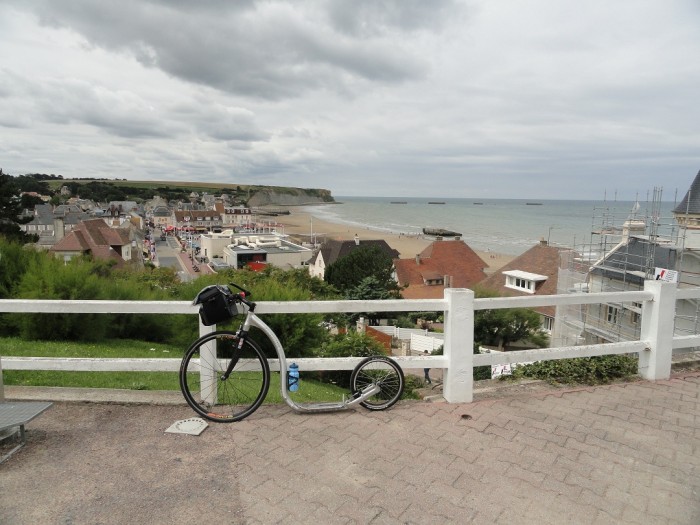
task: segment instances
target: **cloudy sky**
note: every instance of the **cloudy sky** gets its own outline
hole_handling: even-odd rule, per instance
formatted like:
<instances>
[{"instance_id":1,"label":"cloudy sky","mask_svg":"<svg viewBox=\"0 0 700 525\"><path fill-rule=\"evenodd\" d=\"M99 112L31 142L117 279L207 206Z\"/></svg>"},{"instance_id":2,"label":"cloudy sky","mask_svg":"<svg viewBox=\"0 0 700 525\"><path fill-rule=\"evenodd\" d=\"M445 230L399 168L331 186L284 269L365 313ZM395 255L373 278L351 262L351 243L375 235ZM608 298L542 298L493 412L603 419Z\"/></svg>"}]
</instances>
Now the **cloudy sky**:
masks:
<instances>
[{"instance_id":1,"label":"cloudy sky","mask_svg":"<svg viewBox=\"0 0 700 525\"><path fill-rule=\"evenodd\" d=\"M619 198L632 200L657 187L664 187L664 201L682 197L700 168L700 4L697 0L535 0L257 1L119 0L0 0L0 168L12 175L39 172L85 177L197 181L327 188L337 196L360 195L507 198L560 198L599 199L616 191Z\"/></svg>"}]
</instances>

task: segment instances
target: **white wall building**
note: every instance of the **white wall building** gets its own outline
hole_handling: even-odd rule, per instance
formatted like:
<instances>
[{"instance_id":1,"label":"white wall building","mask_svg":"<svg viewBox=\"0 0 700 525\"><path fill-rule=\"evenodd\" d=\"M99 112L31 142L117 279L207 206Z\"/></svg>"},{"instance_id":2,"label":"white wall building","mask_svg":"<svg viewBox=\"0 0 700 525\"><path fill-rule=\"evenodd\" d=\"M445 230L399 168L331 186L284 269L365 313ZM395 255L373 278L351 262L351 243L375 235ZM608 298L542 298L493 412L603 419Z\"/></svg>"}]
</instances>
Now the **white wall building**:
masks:
<instances>
[{"instance_id":1,"label":"white wall building","mask_svg":"<svg viewBox=\"0 0 700 525\"><path fill-rule=\"evenodd\" d=\"M220 233L212 233L200 235L200 257L205 257L210 261L219 259L228 266L235 268L242 268L251 263L262 263L269 264L282 268L295 268L306 266L312 254L312 250L290 242L278 235L245 234L235 233L231 230L226 230Z\"/></svg>"},{"instance_id":2,"label":"white wall building","mask_svg":"<svg viewBox=\"0 0 700 525\"><path fill-rule=\"evenodd\" d=\"M306 266L312 254L312 250L290 242L277 235L263 235L255 234L245 235L237 234L223 250L223 260L229 267L242 268L251 263L264 263L285 269L297 268Z\"/></svg>"}]
</instances>

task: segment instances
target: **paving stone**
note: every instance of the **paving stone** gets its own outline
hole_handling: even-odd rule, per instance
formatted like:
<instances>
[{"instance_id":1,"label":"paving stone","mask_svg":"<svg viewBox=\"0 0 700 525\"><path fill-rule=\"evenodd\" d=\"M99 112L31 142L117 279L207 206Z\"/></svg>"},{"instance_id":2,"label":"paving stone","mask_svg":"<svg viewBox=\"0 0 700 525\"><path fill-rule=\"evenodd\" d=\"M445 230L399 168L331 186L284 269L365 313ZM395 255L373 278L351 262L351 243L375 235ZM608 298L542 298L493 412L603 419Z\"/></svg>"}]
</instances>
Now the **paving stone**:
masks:
<instances>
[{"instance_id":1,"label":"paving stone","mask_svg":"<svg viewBox=\"0 0 700 525\"><path fill-rule=\"evenodd\" d=\"M198 437L162 433L175 420L192 416L187 406L170 406L58 402L27 428L28 445L0 468L0 523L94 523L215 521L221 523L509 523L676 523L698 525L700 518L700 372L669 381L632 383L481 400L471 404L402 402L387 412L349 411L337 414L299 415L282 406L265 406L244 421L230 425L212 425Z\"/></svg>"}]
</instances>

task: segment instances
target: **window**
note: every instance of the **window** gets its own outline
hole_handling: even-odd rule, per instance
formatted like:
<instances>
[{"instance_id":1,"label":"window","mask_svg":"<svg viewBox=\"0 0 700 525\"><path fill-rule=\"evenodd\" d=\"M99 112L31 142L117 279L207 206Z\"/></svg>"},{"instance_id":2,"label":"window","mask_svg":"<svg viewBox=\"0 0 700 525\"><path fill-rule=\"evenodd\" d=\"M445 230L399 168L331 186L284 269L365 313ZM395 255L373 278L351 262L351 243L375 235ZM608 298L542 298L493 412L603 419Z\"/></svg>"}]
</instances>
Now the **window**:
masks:
<instances>
[{"instance_id":1,"label":"window","mask_svg":"<svg viewBox=\"0 0 700 525\"><path fill-rule=\"evenodd\" d=\"M642 303L634 302L632 306L630 314L630 322L634 325L638 325L641 319L641 315Z\"/></svg>"},{"instance_id":2,"label":"window","mask_svg":"<svg viewBox=\"0 0 700 525\"><path fill-rule=\"evenodd\" d=\"M608 305L607 308L607 319L608 323L615 324L617 324L618 320L619 310L618 308L614 306Z\"/></svg>"},{"instance_id":3,"label":"window","mask_svg":"<svg viewBox=\"0 0 700 525\"><path fill-rule=\"evenodd\" d=\"M536 290L537 283L546 281L548 276L517 270L510 270L502 272L506 277L506 281L505 286L509 288L515 289L529 293L534 294Z\"/></svg>"},{"instance_id":4,"label":"window","mask_svg":"<svg viewBox=\"0 0 700 525\"><path fill-rule=\"evenodd\" d=\"M543 321L542 328L547 331L551 333L553 329L554 325L554 318L547 316L543 316Z\"/></svg>"},{"instance_id":5,"label":"window","mask_svg":"<svg viewBox=\"0 0 700 525\"><path fill-rule=\"evenodd\" d=\"M533 282L523 278L511 276L507 276L506 281L506 286L512 288L516 288L527 291L532 291L534 288L534 284Z\"/></svg>"}]
</instances>

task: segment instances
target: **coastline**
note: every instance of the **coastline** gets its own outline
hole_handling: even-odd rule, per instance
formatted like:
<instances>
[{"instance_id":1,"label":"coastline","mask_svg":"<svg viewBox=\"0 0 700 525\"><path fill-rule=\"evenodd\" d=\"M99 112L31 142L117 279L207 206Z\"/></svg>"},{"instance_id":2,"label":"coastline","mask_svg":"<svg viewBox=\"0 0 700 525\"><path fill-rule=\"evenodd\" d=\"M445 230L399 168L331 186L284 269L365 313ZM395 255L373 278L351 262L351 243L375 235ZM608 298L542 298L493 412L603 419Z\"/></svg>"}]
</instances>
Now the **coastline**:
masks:
<instances>
[{"instance_id":1,"label":"coastline","mask_svg":"<svg viewBox=\"0 0 700 525\"><path fill-rule=\"evenodd\" d=\"M398 251L401 259L413 258L431 244L433 240L421 234L411 235L392 233L364 228L353 227L347 224L330 222L324 219L320 219L312 214L293 208L289 208L290 215L277 216L278 229L293 238L294 242L309 242L312 234L319 243L329 240L353 240L356 234L360 240L384 239L390 247ZM494 272L513 260L515 256L490 250L477 250L472 248L488 266L484 271L489 274Z\"/></svg>"}]
</instances>

